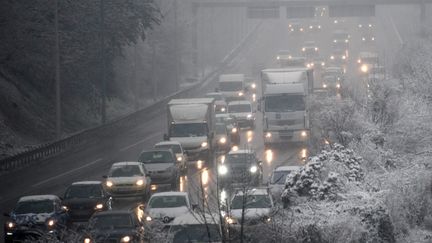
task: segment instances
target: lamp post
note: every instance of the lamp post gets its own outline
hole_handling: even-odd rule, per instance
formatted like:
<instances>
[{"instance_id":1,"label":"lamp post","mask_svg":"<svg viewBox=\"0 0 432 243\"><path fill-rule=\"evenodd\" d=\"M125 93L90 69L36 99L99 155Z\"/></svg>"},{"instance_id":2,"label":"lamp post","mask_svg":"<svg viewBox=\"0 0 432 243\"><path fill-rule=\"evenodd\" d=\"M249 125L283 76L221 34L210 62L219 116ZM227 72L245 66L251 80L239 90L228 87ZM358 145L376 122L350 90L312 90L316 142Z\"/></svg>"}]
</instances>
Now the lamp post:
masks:
<instances>
[{"instance_id":1,"label":"lamp post","mask_svg":"<svg viewBox=\"0 0 432 243\"><path fill-rule=\"evenodd\" d=\"M105 60L105 40L104 42L105 35L104 14L105 16L104 9L104 0L100 0L100 47L101 69L101 119L101 123L104 124L106 123L106 89Z\"/></svg>"},{"instance_id":2,"label":"lamp post","mask_svg":"<svg viewBox=\"0 0 432 243\"><path fill-rule=\"evenodd\" d=\"M56 108L56 139L60 139L61 137L61 130L62 132L61 123L61 90L60 69L60 47L59 40L58 19L58 0L55 0L55 82Z\"/></svg>"}]
</instances>

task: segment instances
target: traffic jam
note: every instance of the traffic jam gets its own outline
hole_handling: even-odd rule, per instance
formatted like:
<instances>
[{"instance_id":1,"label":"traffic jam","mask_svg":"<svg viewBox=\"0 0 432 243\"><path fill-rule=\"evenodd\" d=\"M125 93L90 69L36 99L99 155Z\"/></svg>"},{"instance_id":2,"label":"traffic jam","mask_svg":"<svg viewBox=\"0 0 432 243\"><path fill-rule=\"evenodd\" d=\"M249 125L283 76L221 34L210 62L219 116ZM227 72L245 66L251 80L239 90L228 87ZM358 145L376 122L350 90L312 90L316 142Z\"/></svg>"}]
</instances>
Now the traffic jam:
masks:
<instances>
[{"instance_id":1,"label":"traffic jam","mask_svg":"<svg viewBox=\"0 0 432 243\"><path fill-rule=\"evenodd\" d=\"M63 242L156 242L244 242L248 231L250 243L263 225L283 221L283 213L288 207L282 198L286 181L291 172L300 170L311 153L312 137L318 137L311 121L313 100L329 97L343 99L348 77L357 77L361 91L368 95L371 82L378 82L386 76L385 67L381 64L376 48L375 23L373 18L344 19L326 17L326 7L317 7L315 19L292 19L286 21L286 34L290 41L271 54L272 58L261 70L254 70L250 73L239 73L236 69L220 74L213 82L215 88L195 97L171 99L160 112L166 113L167 120L163 137L151 147L142 148L135 160L115 161L99 180L83 180L70 183L62 194L25 195L18 199L14 208L5 213L4 242ZM320 38L324 31L331 38ZM320 137L322 144L330 142Z\"/></svg>"}]
</instances>

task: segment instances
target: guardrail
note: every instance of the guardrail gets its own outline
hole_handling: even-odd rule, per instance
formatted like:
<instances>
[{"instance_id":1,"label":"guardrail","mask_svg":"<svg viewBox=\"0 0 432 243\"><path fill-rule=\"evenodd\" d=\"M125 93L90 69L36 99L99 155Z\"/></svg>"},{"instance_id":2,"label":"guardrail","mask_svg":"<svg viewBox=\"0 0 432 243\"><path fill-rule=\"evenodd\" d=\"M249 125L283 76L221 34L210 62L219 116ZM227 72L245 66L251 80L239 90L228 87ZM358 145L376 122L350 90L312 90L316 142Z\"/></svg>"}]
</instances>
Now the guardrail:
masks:
<instances>
[{"instance_id":1,"label":"guardrail","mask_svg":"<svg viewBox=\"0 0 432 243\"><path fill-rule=\"evenodd\" d=\"M49 143L40 145L36 148L31 150L22 152L12 156L0 160L0 174L9 172L28 165L32 163L38 162L70 150L89 141L89 140L109 134L118 133L124 128L128 127L132 127L142 121L149 112L155 109L165 105L173 98L181 98L190 97L195 90L207 85L221 74L228 64L233 61L235 57L241 53L254 36L260 25L258 23L246 36L221 62L217 68L205 76L200 82L166 97L158 101L151 105L133 113L100 126L81 131L66 138Z\"/></svg>"}]
</instances>

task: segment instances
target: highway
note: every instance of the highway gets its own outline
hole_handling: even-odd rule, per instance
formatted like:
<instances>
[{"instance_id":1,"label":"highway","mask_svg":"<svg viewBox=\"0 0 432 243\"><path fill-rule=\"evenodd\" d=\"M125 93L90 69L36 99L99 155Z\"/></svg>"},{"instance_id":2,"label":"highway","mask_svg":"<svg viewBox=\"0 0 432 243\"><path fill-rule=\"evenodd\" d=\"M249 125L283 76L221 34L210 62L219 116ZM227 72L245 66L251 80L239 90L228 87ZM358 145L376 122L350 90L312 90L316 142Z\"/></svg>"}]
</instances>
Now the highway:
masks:
<instances>
[{"instance_id":1,"label":"highway","mask_svg":"<svg viewBox=\"0 0 432 243\"><path fill-rule=\"evenodd\" d=\"M156 143L162 140L167 124L165 107L161 107L150 112L140 125L126 129L120 135L107 134L83 145L60 155L1 176L0 182L0 209L4 212L9 212L14 206L19 196L39 194L54 194L62 196L67 186L76 181L89 180L102 180L102 176L106 174L112 163L122 161L136 161L140 152L145 149L150 149ZM288 49L299 53L303 42L309 40L314 40L318 43L323 57L329 57L330 51L331 31L323 30L314 33L297 35L288 33L287 20L270 20L261 27L261 32L250 49L236 60L235 65L226 73L245 73L250 75L255 64L261 63L268 67L277 66L275 56L278 50ZM272 170L279 165L302 165L301 155L306 147L295 145L289 145L280 149L272 150L272 157L270 161L268 152L264 151L262 136L261 113L257 112L257 125L254 131L243 130L241 147L250 147L256 150L264 166L264 185ZM188 175L181 178L181 189L189 192L195 202L203 199L200 195L202 190L200 181L203 182L205 194L214 203L215 197L215 185L216 177L214 168L205 168L199 171L193 168L189 170ZM361 48L359 42L353 42L351 46L352 52L348 74L353 83L358 79L354 63L355 57ZM387 42L394 43L393 48L397 46L398 39L391 36L386 32L379 32L376 37L380 40L378 50ZM215 88L214 82L196 91L195 98ZM113 204L115 208L133 207L136 202L128 202L124 203ZM344 25L355 30L356 20L348 20ZM327 21L323 27L334 27L332 21ZM353 30L353 39L359 39L358 34ZM388 29L388 26L377 26L378 30ZM3 226L5 218L3 216L0 221ZM254 79L258 81L260 76L255 75ZM389 18L388 14L382 18Z\"/></svg>"}]
</instances>

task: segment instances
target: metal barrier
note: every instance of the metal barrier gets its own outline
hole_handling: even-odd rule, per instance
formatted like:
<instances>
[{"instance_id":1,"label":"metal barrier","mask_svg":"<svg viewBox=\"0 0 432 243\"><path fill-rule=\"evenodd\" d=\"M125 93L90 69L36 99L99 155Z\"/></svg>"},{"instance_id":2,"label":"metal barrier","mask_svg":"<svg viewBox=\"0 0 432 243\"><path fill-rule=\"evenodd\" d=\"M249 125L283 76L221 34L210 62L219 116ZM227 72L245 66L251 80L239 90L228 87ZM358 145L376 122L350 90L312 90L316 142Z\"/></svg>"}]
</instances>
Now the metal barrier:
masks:
<instances>
[{"instance_id":1,"label":"metal barrier","mask_svg":"<svg viewBox=\"0 0 432 243\"><path fill-rule=\"evenodd\" d=\"M209 81L216 79L222 72L247 45L261 25L259 23L254 29L250 31L242 41L223 59L218 67L203 78L200 82L166 97L145 108L103 125L81 131L66 138L49 143L40 145L37 148L22 152L12 156L0 160L0 174L5 173L54 156L70 150L78 146L90 141L96 137L100 138L102 136L108 134L112 135L118 133L123 129L128 127L132 127L143 121L143 119L151 110L166 106L169 101L174 98L182 98L191 97L191 94L198 89L210 83Z\"/></svg>"}]
</instances>

